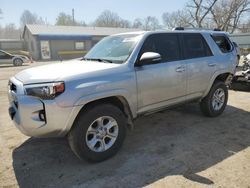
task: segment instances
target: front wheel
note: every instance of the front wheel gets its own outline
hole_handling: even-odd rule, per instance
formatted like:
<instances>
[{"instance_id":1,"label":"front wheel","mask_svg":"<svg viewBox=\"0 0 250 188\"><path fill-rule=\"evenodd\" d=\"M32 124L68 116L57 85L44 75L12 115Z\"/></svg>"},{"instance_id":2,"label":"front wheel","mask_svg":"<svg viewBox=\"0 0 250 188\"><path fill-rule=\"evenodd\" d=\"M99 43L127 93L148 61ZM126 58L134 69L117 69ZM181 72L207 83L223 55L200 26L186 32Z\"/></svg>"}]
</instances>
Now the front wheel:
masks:
<instances>
[{"instance_id":1,"label":"front wheel","mask_svg":"<svg viewBox=\"0 0 250 188\"><path fill-rule=\"evenodd\" d=\"M227 104L228 98L228 89L224 82L220 81L215 81L207 96L200 102L201 111L202 111L204 115L211 117L216 117L223 113L224 110Z\"/></svg>"},{"instance_id":2,"label":"front wheel","mask_svg":"<svg viewBox=\"0 0 250 188\"><path fill-rule=\"evenodd\" d=\"M23 64L23 60L19 58L15 58L17 59L14 59L13 64L15 66L21 66Z\"/></svg>"},{"instance_id":3,"label":"front wheel","mask_svg":"<svg viewBox=\"0 0 250 188\"><path fill-rule=\"evenodd\" d=\"M96 162L102 161L111 157L116 154L122 145L125 137L126 131L126 119L124 115L119 108L113 105L109 104L100 104L91 107L85 111L85 110L81 111L74 123L73 127L68 136L69 145L70 145L74 153L81 159L85 159L89 161Z\"/></svg>"}]
</instances>

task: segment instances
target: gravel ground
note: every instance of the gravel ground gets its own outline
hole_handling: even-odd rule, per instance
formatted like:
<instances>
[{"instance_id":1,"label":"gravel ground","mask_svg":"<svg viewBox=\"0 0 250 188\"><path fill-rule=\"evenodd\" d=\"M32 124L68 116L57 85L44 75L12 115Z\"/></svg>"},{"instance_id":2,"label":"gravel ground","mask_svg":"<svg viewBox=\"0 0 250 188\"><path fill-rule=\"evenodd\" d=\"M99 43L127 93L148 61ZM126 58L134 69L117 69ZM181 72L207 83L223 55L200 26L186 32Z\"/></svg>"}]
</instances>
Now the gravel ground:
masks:
<instances>
[{"instance_id":1,"label":"gravel ground","mask_svg":"<svg viewBox=\"0 0 250 188\"><path fill-rule=\"evenodd\" d=\"M203 116L199 110L198 104L189 104L173 109L142 117L135 122L135 129L128 133L124 146L116 156L102 163L93 164L78 160L71 151L65 139L44 139L30 138L23 135L16 129L11 121L7 112L8 105L7 94L7 86L8 78L23 69L46 63L33 63L35 64L20 67L0 66L0 187L21 187L25 188L34 187L104 187L215 187L229 187L250 188L250 92L229 91L229 103L224 113L219 118L208 118Z\"/></svg>"}]
</instances>

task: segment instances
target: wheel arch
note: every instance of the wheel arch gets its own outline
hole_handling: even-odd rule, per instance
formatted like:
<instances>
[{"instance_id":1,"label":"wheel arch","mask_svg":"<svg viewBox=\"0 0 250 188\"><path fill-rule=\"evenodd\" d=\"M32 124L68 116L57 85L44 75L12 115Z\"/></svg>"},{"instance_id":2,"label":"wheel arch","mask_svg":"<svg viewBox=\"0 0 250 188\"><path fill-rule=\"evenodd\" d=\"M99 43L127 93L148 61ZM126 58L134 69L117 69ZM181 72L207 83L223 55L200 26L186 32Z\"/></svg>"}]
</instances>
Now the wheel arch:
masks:
<instances>
[{"instance_id":1,"label":"wheel arch","mask_svg":"<svg viewBox=\"0 0 250 188\"><path fill-rule=\"evenodd\" d=\"M112 96L96 99L89 101L81 107L81 108L76 116L75 121L79 114L80 114L84 111L94 106L101 104L111 104L117 107L123 112L127 119L128 128L133 129L134 125L133 126L133 121L134 117L130 108L129 104L127 100L124 96L118 95L116 96ZM71 130L73 126L74 123L73 123L69 130Z\"/></svg>"},{"instance_id":2,"label":"wheel arch","mask_svg":"<svg viewBox=\"0 0 250 188\"><path fill-rule=\"evenodd\" d=\"M221 72L217 72L215 73L210 81L209 86L204 94L202 98L204 98L209 92L211 88L215 81L219 81L218 80L223 82L227 85L231 85L230 84L233 78L233 74L231 72L225 71L219 71Z\"/></svg>"}]
</instances>

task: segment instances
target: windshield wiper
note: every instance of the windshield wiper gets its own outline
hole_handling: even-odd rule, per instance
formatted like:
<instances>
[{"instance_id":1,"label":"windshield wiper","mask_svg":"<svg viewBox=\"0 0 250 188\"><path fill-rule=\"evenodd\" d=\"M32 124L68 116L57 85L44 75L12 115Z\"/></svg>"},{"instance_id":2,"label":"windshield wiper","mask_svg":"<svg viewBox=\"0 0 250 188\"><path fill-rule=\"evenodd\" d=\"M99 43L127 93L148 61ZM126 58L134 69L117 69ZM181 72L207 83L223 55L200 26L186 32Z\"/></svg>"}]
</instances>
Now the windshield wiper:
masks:
<instances>
[{"instance_id":1,"label":"windshield wiper","mask_svg":"<svg viewBox=\"0 0 250 188\"><path fill-rule=\"evenodd\" d=\"M95 61L109 63L113 63L113 61L112 60L97 58L82 58L81 60L91 61Z\"/></svg>"}]
</instances>

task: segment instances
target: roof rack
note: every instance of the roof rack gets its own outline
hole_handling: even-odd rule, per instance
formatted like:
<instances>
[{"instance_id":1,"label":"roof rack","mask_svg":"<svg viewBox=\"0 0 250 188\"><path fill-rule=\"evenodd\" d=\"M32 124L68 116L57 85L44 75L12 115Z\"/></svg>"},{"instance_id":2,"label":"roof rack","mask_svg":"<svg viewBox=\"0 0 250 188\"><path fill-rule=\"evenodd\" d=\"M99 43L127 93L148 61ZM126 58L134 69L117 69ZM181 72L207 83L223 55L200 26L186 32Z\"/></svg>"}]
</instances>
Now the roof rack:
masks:
<instances>
[{"instance_id":1,"label":"roof rack","mask_svg":"<svg viewBox=\"0 0 250 188\"><path fill-rule=\"evenodd\" d=\"M180 27L176 27L172 29L173 31L176 30L180 31L187 30L198 30L213 31L223 31L221 29L217 28L212 29L202 28L190 28Z\"/></svg>"}]
</instances>

